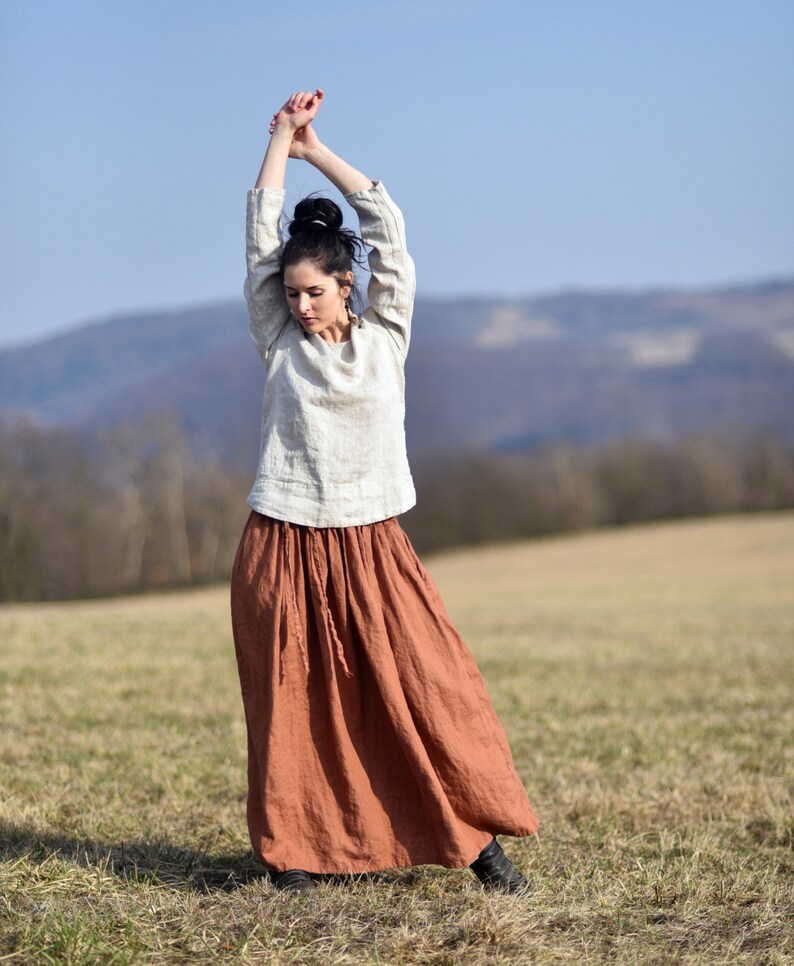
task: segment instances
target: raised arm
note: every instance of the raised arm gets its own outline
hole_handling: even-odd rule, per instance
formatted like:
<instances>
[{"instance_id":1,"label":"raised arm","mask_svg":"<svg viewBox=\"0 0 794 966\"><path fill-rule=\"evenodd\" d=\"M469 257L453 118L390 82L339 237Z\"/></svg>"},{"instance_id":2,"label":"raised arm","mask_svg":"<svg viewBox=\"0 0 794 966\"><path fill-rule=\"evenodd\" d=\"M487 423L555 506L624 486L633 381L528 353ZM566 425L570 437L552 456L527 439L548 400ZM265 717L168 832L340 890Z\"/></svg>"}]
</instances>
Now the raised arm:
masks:
<instances>
[{"instance_id":1,"label":"raised arm","mask_svg":"<svg viewBox=\"0 0 794 966\"><path fill-rule=\"evenodd\" d=\"M249 311L249 332L264 360L270 346L290 316L279 271L279 262L283 241L280 230L280 219L285 195L284 182L287 161L295 138L303 139L305 130L318 111L324 94L319 88L316 93L295 92L275 115L270 130L271 136L255 186L249 190L247 199L246 246L247 273L244 292Z\"/></svg>"},{"instance_id":2,"label":"raised arm","mask_svg":"<svg viewBox=\"0 0 794 966\"><path fill-rule=\"evenodd\" d=\"M293 146L293 157L302 157L323 173L345 196L358 215L362 240L370 250L368 258L371 275L367 294L369 306L362 316L372 315L389 329L403 354L407 353L410 337L410 329L416 285L414 263L407 251L403 216L380 182L375 182L339 157L319 141L309 125L306 129L311 142L307 145Z\"/></svg>"}]
</instances>

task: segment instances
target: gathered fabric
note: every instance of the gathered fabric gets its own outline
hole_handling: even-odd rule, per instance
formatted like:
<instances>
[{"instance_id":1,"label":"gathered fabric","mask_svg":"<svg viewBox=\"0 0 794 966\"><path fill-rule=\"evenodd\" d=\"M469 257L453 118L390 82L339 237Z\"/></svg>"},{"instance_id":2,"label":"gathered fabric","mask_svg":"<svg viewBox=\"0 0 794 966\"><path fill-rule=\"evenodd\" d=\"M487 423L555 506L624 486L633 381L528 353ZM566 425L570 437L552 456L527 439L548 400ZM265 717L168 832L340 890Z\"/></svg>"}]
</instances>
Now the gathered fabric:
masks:
<instances>
[{"instance_id":1,"label":"gathered fabric","mask_svg":"<svg viewBox=\"0 0 794 966\"><path fill-rule=\"evenodd\" d=\"M452 624L436 586L395 517L360 526L316 527L291 523L251 511L233 564L231 610L248 742L248 827L254 853L267 867L281 872L294 867L317 873L359 872L423 864L454 868L468 866L496 833L524 837L540 826L515 768L507 738L497 717L474 657Z\"/></svg>"}]
</instances>

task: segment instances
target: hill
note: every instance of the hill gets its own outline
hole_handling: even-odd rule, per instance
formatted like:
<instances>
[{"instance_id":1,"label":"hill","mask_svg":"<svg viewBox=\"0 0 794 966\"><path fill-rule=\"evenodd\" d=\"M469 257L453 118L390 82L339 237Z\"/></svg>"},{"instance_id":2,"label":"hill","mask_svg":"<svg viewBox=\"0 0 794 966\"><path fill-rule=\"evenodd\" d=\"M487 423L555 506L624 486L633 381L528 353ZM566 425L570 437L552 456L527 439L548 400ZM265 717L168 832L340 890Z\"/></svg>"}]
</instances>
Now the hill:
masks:
<instances>
[{"instance_id":1,"label":"hill","mask_svg":"<svg viewBox=\"0 0 794 966\"><path fill-rule=\"evenodd\" d=\"M525 448L555 438L590 444L631 433L666 440L691 432L733 433L761 427L794 438L794 279L700 291L570 292L523 299L417 300L407 371L407 428L409 447L414 454L445 447L475 446L506 451ZM120 421L138 421L151 410L177 410L198 451L229 460L242 450L254 455L263 377L259 359L249 340L243 301L169 312L115 317L34 344L0 351L0 417L27 416L37 422L91 428Z\"/></svg>"}]
</instances>

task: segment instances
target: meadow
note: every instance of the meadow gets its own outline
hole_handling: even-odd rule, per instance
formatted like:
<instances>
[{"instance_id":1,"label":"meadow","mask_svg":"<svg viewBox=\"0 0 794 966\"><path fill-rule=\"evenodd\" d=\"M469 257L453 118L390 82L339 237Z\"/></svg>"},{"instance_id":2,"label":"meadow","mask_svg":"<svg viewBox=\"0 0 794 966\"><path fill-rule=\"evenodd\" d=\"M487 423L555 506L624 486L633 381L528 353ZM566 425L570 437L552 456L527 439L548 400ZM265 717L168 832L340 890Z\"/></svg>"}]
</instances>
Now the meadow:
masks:
<instances>
[{"instance_id":1,"label":"meadow","mask_svg":"<svg viewBox=\"0 0 794 966\"><path fill-rule=\"evenodd\" d=\"M486 894L470 871L428 866L326 880L308 897L276 892L252 857L245 822L245 731L230 629L227 588L78 603L4 606L0 615L0 963L132 964L235 963L361 964L600 963L794 963L794 700L794 512L780 512L641 525L447 553L425 561L479 665L510 742L518 771L543 824L537 836L500 841L533 884L530 897Z\"/></svg>"}]
</instances>

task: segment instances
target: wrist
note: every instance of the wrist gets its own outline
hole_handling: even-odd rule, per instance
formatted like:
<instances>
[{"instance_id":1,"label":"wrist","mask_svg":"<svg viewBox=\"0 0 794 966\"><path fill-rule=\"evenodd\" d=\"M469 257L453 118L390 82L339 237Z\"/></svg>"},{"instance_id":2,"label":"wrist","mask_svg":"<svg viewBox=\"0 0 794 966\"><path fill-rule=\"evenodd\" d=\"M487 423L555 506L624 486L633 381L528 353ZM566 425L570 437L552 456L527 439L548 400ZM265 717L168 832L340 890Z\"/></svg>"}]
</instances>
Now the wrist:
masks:
<instances>
[{"instance_id":1,"label":"wrist","mask_svg":"<svg viewBox=\"0 0 794 966\"><path fill-rule=\"evenodd\" d=\"M271 135L271 139L283 139L291 141L294 132L292 128L284 122L278 120L275 124Z\"/></svg>"}]
</instances>

